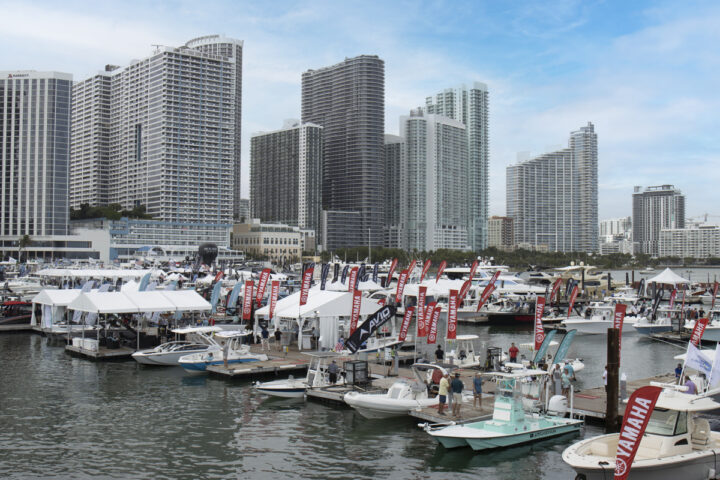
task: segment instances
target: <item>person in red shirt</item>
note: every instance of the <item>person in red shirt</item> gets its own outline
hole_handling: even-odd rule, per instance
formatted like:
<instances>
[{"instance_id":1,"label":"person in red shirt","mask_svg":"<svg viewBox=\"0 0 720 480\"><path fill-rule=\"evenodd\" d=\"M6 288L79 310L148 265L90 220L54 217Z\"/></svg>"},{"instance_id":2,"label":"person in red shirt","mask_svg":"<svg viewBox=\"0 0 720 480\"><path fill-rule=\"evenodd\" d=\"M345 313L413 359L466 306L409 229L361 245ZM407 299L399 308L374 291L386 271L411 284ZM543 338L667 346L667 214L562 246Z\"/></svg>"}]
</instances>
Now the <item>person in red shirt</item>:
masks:
<instances>
[{"instance_id":1,"label":"person in red shirt","mask_svg":"<svg viewBox=\"0 0 720 480\"><path fill-rule=\"evenodd\" d=\"M514 343L511 343L511 348L510 346L509 352L510 362L513 363L517 363L517 357L519 350L515 345Z\"/></svg>"}]
</instances>

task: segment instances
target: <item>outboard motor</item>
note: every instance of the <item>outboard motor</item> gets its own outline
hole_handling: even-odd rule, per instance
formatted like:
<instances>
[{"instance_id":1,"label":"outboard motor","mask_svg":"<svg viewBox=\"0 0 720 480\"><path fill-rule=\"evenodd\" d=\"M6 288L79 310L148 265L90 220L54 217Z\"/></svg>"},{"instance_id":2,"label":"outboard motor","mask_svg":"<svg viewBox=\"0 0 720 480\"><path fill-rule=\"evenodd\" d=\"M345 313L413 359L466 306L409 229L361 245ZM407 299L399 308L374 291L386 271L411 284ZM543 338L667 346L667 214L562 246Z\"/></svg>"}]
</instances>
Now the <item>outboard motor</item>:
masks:
<instances>
[{"instance_id":1,"label":"outboard motor","mask_svg":"<svg viewBox=\"0 0 720 480\"><path fill-rule=\"evenodd\" d=\"M555 395L550 398L548 406L548 413L559 416L563 416L567 413L568 409L568 404L567 398L563 395Z\"/></svg>"}]
</instances>

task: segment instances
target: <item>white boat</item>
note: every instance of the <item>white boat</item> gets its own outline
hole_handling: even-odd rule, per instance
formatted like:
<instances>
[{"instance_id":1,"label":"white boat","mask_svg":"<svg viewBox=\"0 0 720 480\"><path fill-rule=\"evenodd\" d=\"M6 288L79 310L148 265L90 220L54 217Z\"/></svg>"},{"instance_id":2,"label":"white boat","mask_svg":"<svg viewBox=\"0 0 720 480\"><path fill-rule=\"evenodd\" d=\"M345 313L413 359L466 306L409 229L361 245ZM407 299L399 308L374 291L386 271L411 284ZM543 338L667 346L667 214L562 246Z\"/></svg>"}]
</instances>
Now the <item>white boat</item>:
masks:
<instances>
[{"instance_id":1,"label":"white boat","mask_svg":"<svg viewBox=\"0 0 720 480\"><path fill-rule=\"evenodd\" d=\"M713 342L720 342L720 320L712 319L707 325L702 336L702 341ZM696 320L686 320L684 327L685 330L692 332L695 326Z\"/></svg>"},{"instance_id":2,"label":"white boat","mask_svg":"<svg viewBox=\"0 0 720 480\"><path fill-rule=\"evenodd\" d=\"M643 335L649 335L655 333L673 331L673 316L680 313L679 309L671 309L668 307L660 307L657 311L655 321L646 316L626 317L626 322L631 324L634 330Z\"/></svg>"},{"instance_id":3,"label":"white boat","mask_svg":"<svg viewBox=\"0 0 720 480\"><path fill-rule=\"evenodd\" d=\"M375 419L407 415L409 411L437 405L439 397L430 398L428 394L428 380L431 376L433 370L439 370L443 373L448 372L438 365L430 364L413 364L412 369L416 379L412 380L402 379L395 382L385 394L360 393L353 391L345 394L344 401L364 417ZM427 377L420 369L427 369Z\"/></svg>"},{"instance_id":4,"label":"white boat","mask_svg":"<svg viewBox=\"0 0 720 480\"><path fill-rule=\"evenodd\" d=\"M635 480L702 480L715 477L717 465L717 452L720 447L720 433L711 431L708 419L695 417L695 414L720 408L720 404L703 395L691 395L677 391L677 387L664 389L659 398L652 414L632 465L629 478ZM599 480L613 477L619 434L615 433L591 438L575 443L564 451L561 458L579 474L575 477L587 480Z\"/></svg>"},{"instance_id":5,"label":"white boat","mask_svg":"<svg viewBox=\"0 0 720 480\"><path fill-rule=\"evenodd\" d=\"M608 328L613 328L614 306L609 305L599 302L593 302L587 307L585 316L572 316L564 321L562 323L567 330L576 329L578 334L605 334Z\"/></svg>"},{"instance_id":6,"label":"white boat","mask_svg":"<svg viewBox=\"0 0 720 480\"><path fill-rule=\"evenodd\" d=\"M338 375L337 381L333 384L330 383L327 369L332 359L339 358L339 355L331 353L306 353L311 357L306 376L303 380L290 377L286 379L267 382L256 382L253 386L259 392L271 396L286 398L303 398L307 389L327 387L327 386L344 384L344 376Z\"/></svg>"},{"instance_id":7,"label":"white boat","mask_svg":"<svg viewBox=\"0 0 720 480\"><path fill-rule=\"evenodd\" d=\"M222 331L215 334L216 339L229 342L229 346L227 364L233 364L263 361L269 360L266 354L256 354L251 352L249 346L240 344L241 339L250 334L245 332ZM211 351L204 353L196 353L180 357L179 362L181 367L190 373L205 373L208 365L224 365L224 353L222 349L218 351Z\"/></svg>"},{"instance_id":8,"label":"white boat","mask_svg":"<svg viewBox=\"0 0 720 480\"><path fill-rule=\"evenodd\" d=\"M150 365L177 366L181 357L192 354L199 354L206 353L210 351L217 352L221 350L221 346L217 342L212 336L212 334L222 331L222 328L214 326L203 326L199 327L190 327L171 330L173 333L187 335L188 340L184 341L173 341L165 343L151 349L141 350L132 354L132 358L141 364Z\"/></svg>"},{"instance_id":9,"label":"white boat","mask_svg":"<svg viewBox=\"0 0 720 480\"><path fill-rule=\"evenodd\" d=\"M485 359L475 352L473 343L479 339L479 335L469 334L465 335L456 335L456 340L447 340L446 343L454 342L452 349L445 354L445 362L461 368L471 368L480 366Z\"/></svg>"}]
</instances>

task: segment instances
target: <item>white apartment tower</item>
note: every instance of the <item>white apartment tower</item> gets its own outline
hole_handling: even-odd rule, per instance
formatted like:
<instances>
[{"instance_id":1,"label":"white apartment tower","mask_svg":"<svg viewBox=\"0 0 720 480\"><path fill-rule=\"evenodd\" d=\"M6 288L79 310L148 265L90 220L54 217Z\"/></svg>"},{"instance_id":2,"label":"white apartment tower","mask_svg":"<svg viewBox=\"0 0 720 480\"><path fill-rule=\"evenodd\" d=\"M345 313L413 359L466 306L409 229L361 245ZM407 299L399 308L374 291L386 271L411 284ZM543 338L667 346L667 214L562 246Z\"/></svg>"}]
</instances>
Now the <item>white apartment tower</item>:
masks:
<instances>
[{"instance_id":1,"label":"white apartment tower","mask_svg":"<svg viewBox=\"0 0 720 480\"><path fill-rule=\"evenodd\" d=\"M35 236L68 235L68 176L72 75L57 72L17 71L2 71L0 78L0 236L16 240L23 235Z\"/></svg>"},{"instance_id":2,"label":"white apartment tower","mask_svg":"<svg viewBox=\"0 0 720 480\"><path fill-rule=\"evenodd\" d=\"M513 218L515 243L546 247L551 251L576 252L598 252L597 136L591 123L584 127L571 133L568 148L544 154L507 167L507 216Z\"/></svg>"},{"instance_id":3,"label":"white apartment tower","mask_svg":"<svg viewBox=\"0 0 720 480\"><path fill-rule=\"evenodd\" d=\"M384 194L385 216L385 247L406 249L407 239L405 231L405 222L407 211L407 194L408 190L406 144L404 138L396 135L386 134L384 144L384 162L385 190Z\"/></svg>"},{"instance_id":4,"label":"white apartment tower","mask_svg":"<svg viewBox=\"0 0 720 480\"><path fill-rule=\"evenodd\" d=\"M487 84L475 81L470 88L464 85L447 89L432 97L426 99L426 112L430 114L437 114L454 119L465 125L468 142L468 162L464 174L468 180L468 202L467 209L468 241L471 248L475 251L484 250L488 244L487 231L489 192L489 135L488 130L489 120L488 105L489 101Z\"/></svg>"}]
</instances>

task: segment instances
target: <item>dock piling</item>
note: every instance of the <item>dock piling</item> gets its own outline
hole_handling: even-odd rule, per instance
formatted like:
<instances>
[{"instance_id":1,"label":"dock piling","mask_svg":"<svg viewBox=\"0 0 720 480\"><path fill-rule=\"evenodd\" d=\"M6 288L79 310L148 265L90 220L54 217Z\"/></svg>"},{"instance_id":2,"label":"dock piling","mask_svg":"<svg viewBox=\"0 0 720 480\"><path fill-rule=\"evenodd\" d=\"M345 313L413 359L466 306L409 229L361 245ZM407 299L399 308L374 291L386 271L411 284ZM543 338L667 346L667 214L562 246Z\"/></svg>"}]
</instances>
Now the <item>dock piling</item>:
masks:
<instances>
[{"instance_id":1,"label":"dock piling","mask_svg":"<svg viewBox=\"0 0 720 480\"><path fill-rule=\"evenodd\" d=\"M618 428L619 367L620 359L620 333L619 329L613 328L608 329L607 344L607 387L605 424L607 432L616 432Z\"/></svg>"}]
</instances>

